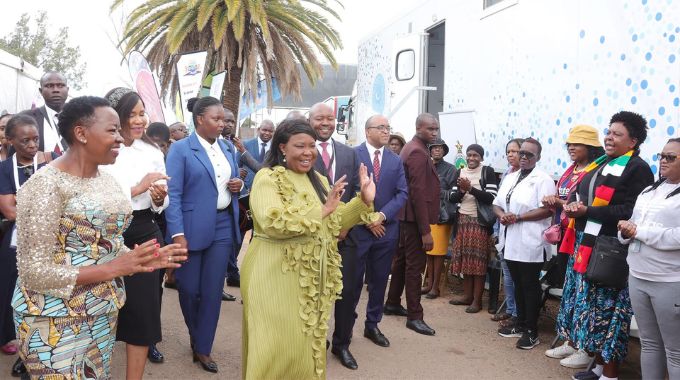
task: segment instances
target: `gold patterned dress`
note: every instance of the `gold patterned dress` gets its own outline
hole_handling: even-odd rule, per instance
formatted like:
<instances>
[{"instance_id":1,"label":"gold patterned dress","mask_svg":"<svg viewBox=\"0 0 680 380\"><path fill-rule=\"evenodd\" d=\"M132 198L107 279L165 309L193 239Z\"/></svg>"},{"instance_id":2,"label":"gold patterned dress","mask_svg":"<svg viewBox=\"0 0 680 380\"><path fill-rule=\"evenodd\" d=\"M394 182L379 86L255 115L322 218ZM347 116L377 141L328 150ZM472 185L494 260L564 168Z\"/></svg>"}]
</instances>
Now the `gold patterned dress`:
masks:
<instances>
[{"instance_id":1,"label":"gold patterned dress","mask_svg":"<svg viewBox=\"0 0 680 380\"><path fill-rule=\"evenodd\" d=\"M325 378L326 360L326 337L333 304L342 291L341 259L337 249L337 237L339 232L361 222L367 222L375 216L358 196L346 204L340 204L334 213L321 219L322 206L307 175L293 172L278 166L272 169L262 169L256 174L250 199L254 222L254 237L248 248L241 271L241 291L244 299L242 371L244 379L314 379Z\"/></svg>"},{"instance_id":2,"label":"gold patterned dress","mask_svg":"<svg viewBox=\"0 0 680 380\"><path fill-rule=\"evenodd\" d=\"M124 246L122 233L129 224L132 211L130 201L112 176L102 173L94 178L83 178L72 176L48 164L36 173L22 186L17 195L17 263L19 275L12 302L20 347L20 355L31 377L42 379L110 379L110 362L114 344L118 311L125 302L125 291L122 279L84 285L75 285L80 267L105 263L130 250Z\"/></svg>"}]
</instances>

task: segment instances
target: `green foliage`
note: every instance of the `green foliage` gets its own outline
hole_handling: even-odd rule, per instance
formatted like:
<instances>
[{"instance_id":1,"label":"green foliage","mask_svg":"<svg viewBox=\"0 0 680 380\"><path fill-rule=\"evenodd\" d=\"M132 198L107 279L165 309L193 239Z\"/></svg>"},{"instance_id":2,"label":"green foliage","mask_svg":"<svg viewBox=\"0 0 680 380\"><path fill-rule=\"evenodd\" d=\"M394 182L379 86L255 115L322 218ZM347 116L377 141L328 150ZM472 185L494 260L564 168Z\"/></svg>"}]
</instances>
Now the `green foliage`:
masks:
<instances>
[{"instance_id":1,"label":"green foliage","mask_svg":"<svg viewBox=\"0 0 680 380\"><path fill-rule=\"evenodd\" d=\"M41 11L33 18L35 29L31 29L31 17L24 12L16 24L14 31L0 40L0 48L46 71L56 71L62 73L67 78L69 86L77 90L81 89L85 84L83 77L86 67L86 63L80 63L80 48L71 46L69 39L69 27L61 27L52 39L48 30L48 17L45 11Z\"/></svg>"}]
</instances>

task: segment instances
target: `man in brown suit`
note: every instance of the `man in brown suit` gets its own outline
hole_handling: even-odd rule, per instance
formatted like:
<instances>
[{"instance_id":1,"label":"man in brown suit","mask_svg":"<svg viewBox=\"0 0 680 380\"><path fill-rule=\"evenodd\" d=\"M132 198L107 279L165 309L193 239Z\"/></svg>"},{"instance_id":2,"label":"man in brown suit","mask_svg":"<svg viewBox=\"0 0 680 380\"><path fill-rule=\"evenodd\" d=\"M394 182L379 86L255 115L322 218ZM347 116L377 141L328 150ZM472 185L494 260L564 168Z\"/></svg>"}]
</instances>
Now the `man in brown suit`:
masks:
<instances>
[{"instance_id":1,"label":"man in brown suit","mask_svg":"<svg viewBox=\"0 0 680 380\"><path fill-rule=\"evenodd\" d=\"M397 252L392 265L392 278L383 314L407 316L406 327L424 335L434 335L435 331L423 321L423 309L420 302L422 280L421 276L426 264L426 251L433 249L433 240L430 230L430 224L436 224L439 216L439 207L440 185L438 176L426 145L434 142L439 132L439 122L432 114L422 113L416 120L416 133L412 140L405 145L400 155L404 165L406 179L408 184L408 199L400 214L400 234ZM401 294L405 287L407 310L401 306Z\"/></svg>"}]
</instances>

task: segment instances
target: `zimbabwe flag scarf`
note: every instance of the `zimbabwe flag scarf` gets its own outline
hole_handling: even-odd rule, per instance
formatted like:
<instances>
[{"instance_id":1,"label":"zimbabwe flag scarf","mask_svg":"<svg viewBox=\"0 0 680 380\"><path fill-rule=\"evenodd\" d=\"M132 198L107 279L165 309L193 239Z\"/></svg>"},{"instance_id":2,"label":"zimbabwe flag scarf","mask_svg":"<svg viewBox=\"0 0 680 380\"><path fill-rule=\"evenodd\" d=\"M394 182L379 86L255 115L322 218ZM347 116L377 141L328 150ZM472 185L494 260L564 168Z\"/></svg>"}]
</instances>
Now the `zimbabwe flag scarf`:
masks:
<instances>
[{"instance_id":1,"label":"zimbabwe flag scarf","mask_svg":"<svg viewBox=\"0 0 680 380\"><path fill-rule=\"evenodd\" d=\"M605 166L602 170L602 175L606 177L603 182L594 189L594 194L592 204L585 206L592 206L599 207L608 205L614 195L615 189L619 182L622 173L633 155L634 151L632 150L604 164L608 158L608 156L604 155L598 158L587 166L584 171L587 173L599 168L603 163ZM574 271L585 274L591 253L602 226L601 222L588 217L586 224L583 237L574 261ZM576 241L575 218L570 218L569 223L559 250L560 253L573 254Z\"/></svg>"}]
</instances>

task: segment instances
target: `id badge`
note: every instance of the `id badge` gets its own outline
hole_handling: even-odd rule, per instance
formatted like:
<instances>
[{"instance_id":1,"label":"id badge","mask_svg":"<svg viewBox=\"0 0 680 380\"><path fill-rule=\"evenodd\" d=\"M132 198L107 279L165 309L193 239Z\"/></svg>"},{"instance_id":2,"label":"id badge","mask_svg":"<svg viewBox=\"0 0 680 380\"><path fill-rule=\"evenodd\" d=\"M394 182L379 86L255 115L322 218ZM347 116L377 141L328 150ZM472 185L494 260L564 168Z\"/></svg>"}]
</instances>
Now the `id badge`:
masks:
<instances>
[{"instance_id":1,"label":"id badge","mask_svg":"<svg viewBox=\"0 0 680 380\"><path fill-rule=\"evenodd\" d=\"M14 227L13 225L12 232L10 246L12 248L16 248L17 246L17 235L16 224Z\"/></svg>"},{"instance_id":2,"label":"id badge","mask_svg":"<svg viewBox=\"0 0 680 380\"><path fill-rule=\"evenodd\" d=\"M634 239L629 248L629 252L634 253L638 253L640 250L641 243L639 240L635 239Z\"/></svg>"}]
</instances>

